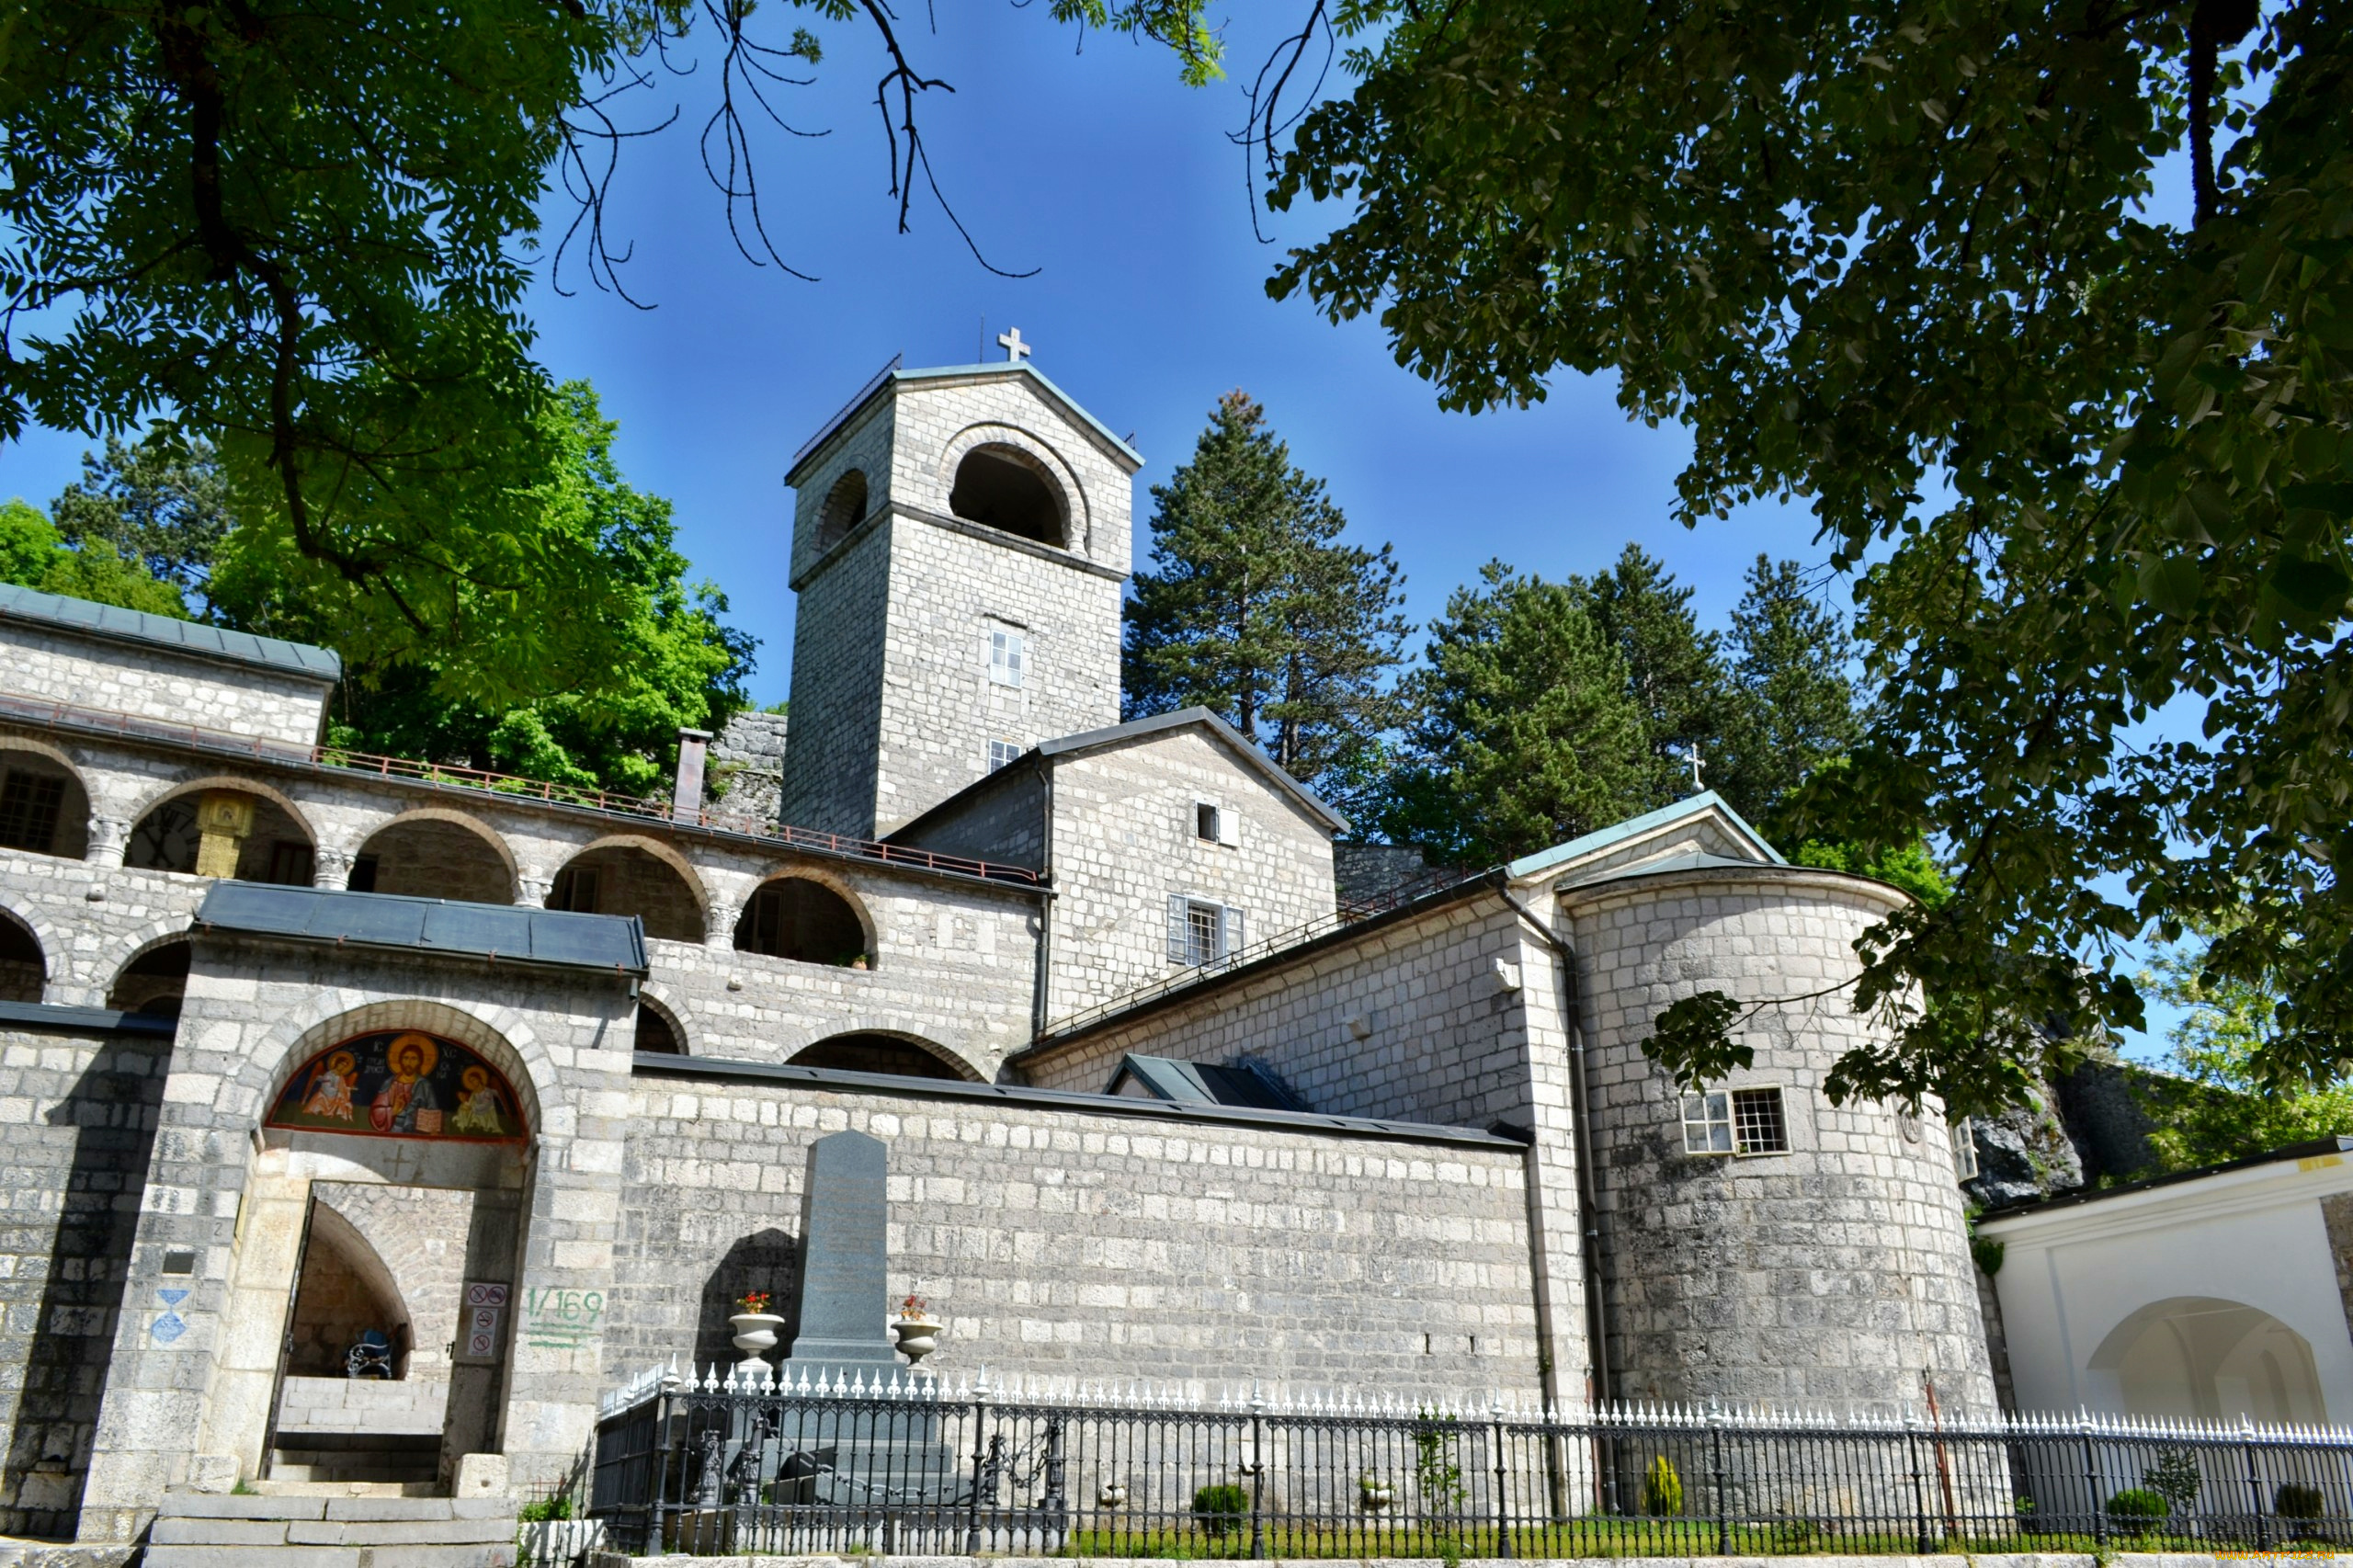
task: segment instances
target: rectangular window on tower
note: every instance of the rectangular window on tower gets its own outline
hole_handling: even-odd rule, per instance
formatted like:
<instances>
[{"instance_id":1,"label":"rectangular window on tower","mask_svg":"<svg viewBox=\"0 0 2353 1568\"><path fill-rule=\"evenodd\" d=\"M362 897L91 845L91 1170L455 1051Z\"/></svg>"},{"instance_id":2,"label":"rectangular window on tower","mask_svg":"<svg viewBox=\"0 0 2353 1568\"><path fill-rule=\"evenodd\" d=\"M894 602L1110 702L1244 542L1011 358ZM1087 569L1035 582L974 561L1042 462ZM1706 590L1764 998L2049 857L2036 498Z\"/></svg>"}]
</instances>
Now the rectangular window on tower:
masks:
<instances>
[{"instance_id":1,"label":"rectangular window on tower","mask_svg":"<svg viewBox=\"0 0 2353 1568\"><path fill-rule=\"evenodd\" d=\"M1981 1173L1974 1134L1973 1119L1964 1116L1951 1121L1949 1128L1956 1181L1964 1183L1976 1179Z\"/></svg>"},{"instance_id":2,"label":"rectangular window on tower","mask_svg":"<svg viewBox=\"0 0 2353 1568\"><path fill-rule=\"evenodd\" d=\"M990 631L988 677L991 683L1015 688L1024 687L1026 684L1026 638L1019 632L997 627Z\"/></svg>"},{"instance_id":3,"label":"rectangular window on tower","mask_svg":"<svg viewBox=\"0 0 2353 1568\"><path fill-rule=\"evenodd\" d=\"M991 739L988 744L987 771L993 773L1011 764L1021 755L1022 749L1017 742L1001 739Z\"/></svg>"},{"instance_id":4,"label":"rectangular window on tower","mask_svg":"<svg viewBox=\"0 0 2353 1568\"><path fill-rule=\"evenodd\" d=\"M1220 842L1220 810L1214 803L1198 801L1195 805L1195 836L1203 842L1215 843Z\"/></svg>"},{"instance_id":5,"label":"rectangular window on tower","mask_svg":"<svg viewBox=\"0 0 2353 1568\"><path fill-rule=\"evenodd\" d=\"M1685 1153L1695 1155L1754 1155L1789 1152L1789 1142L1781 1091L1779 1086L1688 1093L1680 1096Z\"/></svg>"}]
</instances>

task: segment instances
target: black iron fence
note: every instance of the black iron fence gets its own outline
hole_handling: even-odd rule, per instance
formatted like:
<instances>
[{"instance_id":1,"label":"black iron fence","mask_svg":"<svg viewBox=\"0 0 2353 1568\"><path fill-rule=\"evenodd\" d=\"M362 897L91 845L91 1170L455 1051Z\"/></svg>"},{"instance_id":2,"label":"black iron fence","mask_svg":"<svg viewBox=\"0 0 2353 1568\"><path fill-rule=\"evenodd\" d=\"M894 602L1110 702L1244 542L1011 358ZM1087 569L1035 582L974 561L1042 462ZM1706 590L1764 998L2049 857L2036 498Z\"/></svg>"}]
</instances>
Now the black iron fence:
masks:
<instances>
[{"instance_id":1,"label":"black iron fence","mask_svg":"<svg viewBox=\"0 0 2353 1568\"><path fill-rule=\"evenodd\" d=\"M949 1391L923 1379L817 1389L741 1382L654 1376L610 1403L600 1423L575 1540L632 1553L766 1554L854 1551L1256 1558L1483 1557L2271 1547L2353 1541L2353 1431L2078 1416L1958 1420L1632 1406L1575 1412L1328 1398L1241 1397L1206 1403L1139 1392L1040 1398L980 1383Z\"/></svg>"}]
</instances>

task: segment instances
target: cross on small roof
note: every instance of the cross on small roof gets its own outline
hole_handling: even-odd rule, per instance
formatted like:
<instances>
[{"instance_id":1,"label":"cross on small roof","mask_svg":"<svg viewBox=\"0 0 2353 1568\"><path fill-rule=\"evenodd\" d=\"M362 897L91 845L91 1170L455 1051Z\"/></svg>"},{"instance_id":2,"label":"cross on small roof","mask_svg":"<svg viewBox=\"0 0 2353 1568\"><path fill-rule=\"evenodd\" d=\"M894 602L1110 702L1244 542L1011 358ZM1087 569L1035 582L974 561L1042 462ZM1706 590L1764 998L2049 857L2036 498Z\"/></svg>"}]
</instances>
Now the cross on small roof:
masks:
<instances>
[{"instance_id":1,"label":"cross on small roof","mask_svg":"<svg viewBox=\"0 0 2353 1568\"><path fill-rule=\"evenodd\" d=\"M1703 764L1699 743L1695 740L1689 748L1688 756L1695 792L1704 789L1701 774Z\"/></svg>"},{"instance_id":2,"label":"cross on small roof","mask_svg":"<svg viewBox=\"0 0 2353 1568\"><path fill-rule=\"evenodd\" d=\"M1018 329L1016 325L1008 333L1000 335L995 341L1007 351L1008 362L1017 363L1033 351L1033 346L1023 342Z\"/></svg>"}]
</instances>

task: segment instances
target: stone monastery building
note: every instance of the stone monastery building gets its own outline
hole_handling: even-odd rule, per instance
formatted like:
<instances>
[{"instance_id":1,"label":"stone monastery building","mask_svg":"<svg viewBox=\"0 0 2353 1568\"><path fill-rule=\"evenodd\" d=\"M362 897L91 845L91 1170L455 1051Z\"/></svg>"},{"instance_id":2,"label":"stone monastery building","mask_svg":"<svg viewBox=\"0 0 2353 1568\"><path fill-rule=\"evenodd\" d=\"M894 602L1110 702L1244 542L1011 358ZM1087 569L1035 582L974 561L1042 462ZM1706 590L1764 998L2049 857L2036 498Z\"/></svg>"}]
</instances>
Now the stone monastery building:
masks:
<instances>
[{"instance_id":1,"label":"stone monastery building","mask_svg":"<svg viewBox=\"0 0 2353 1568\"><path fill-rule=\"evenodd\" d=\"M683 735L676 801L625 801L321 747L335 653L11 588L0 590L0 1297L1 1530L131 1541L170 1488L259 1479L358 1449L448 1484L466 1454L504 1454L517 1482L555 1479L578 1461L604 1393L652 1366L731 1360L726 1317L747 1290L794 1301L809 1144L853 1128L887 1145L891 1292L920 1294L947 1326L932 1369L1444 1394L1915 1404L1930 1381L1948 1414L1990 1411L1994 1386L1947 1129L1821 1093L1826 1067L1867 1025L1836 1000L1767 1009L1753 1025L1754 1068L1687 1099L1639 1049L1661 1008L1703 986L1758 999L1815 990L1853 969L1852 940L1904 896L1870 880L1792 866L1711 794L1381 906L1342 903L1334 872L1342 819L1203 710L1119 723L1120 618L1139 456L1027 363L886 372L795 457L788 579L799 597L789 737L767 812L741 752ZM392 1379L345 1378L354 1354L385 1358Z\"/></svg>"}]
</instances>

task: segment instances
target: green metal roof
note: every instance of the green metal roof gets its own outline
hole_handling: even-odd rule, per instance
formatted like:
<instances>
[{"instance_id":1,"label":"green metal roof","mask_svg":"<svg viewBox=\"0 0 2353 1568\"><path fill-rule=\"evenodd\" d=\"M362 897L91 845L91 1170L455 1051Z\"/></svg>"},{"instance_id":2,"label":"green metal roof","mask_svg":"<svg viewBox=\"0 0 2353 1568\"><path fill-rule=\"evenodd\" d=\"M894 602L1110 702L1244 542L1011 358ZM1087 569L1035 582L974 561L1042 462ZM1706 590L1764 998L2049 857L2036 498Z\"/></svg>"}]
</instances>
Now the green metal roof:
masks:
<instances>
[{"instance_id":1,"label":"green metal roof","mask_svg":"<svg viewBox=\"0 0 2353 1568\"><path fill-rule=\"evenodd\" d=\"M110 641L166 648L189 656L260 667L311 678L330 686L341 678L340 656L329 649L40 592L15 585L0 585L0 617L49 625Z\"/></svg>"},{"instance_id":2,"label":"green metal roof","mask_svg":"<svg viewBox=\"0 0 2353 1568\"><path fill-rule=\"evenodd\" d=\"M1773 864L1787 864L1782 856L1713 790L1709 790L1510 862L1506 869L1514 879L1536 875L1552 867L1597 853L1658 827L1713 811L1724 816Z\"/></svg>"},{"instance_id":3,"label":"green metal roof","mask_svg":"<svg viewBox=\"0 0 2353 1568\"><path fill-rule=\"evenodd\" d=\"M790 484L807 460L839 430L850 423L885 386L962 377L1022 375L1035 382L1050 398L1097 434L1120 456L1139 470L1144 464L1144 458L1030 363L987 363L906 369L894 359L800 448L789 466L785 483Z\"/></svg>"},{"instance_id":4,"label":"green metal roof","mask_svg":"<svg viewBox=\"0 0 2353 1568\"><path fill-rule=\"evenodd\" d=\"M642 923L634 916L610 916L354 892L222 881L212 884L196 915L198 926L308 942L483 958L493 961L564 967L643 977L648 970Z\"/></svg>"}]
</instances>

